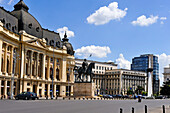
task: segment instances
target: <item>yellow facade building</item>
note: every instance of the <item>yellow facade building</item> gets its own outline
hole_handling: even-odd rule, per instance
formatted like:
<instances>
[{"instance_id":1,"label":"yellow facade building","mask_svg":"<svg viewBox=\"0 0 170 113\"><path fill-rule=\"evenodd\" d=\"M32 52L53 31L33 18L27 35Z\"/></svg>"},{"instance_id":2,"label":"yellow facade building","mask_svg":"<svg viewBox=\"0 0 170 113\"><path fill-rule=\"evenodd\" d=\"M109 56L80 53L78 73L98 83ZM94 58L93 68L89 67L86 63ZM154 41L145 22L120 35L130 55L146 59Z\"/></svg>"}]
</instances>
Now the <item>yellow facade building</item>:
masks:
<instances>
[{"instance_id":1,"label":"yellow facade building","mask_svg":"<svg viewBox=\"0 0 170 113\"><path fill-rule=\"evenodd\" d=\"M41 27L37 20L28 12L28 8L22 0L21 0L14 6L14 10L10 13L1 7L0 10L0 70L0 97L4 97L7 98L10 94L12 85L14 94L15 96L19 93L28 91L37 93L38 97L44 97L48 96L49 98L52 93L52 77L54 81L53 86L53 93L54 97L59 96L63 96L69 95L73 93L74 77L73 71L75 63L74 56L74 52L72 46L69 42L66 34L62 41L61 40L59 34L48 30ZM14 78L14 84L11 82Z\"/></svg>"}]
</instances>

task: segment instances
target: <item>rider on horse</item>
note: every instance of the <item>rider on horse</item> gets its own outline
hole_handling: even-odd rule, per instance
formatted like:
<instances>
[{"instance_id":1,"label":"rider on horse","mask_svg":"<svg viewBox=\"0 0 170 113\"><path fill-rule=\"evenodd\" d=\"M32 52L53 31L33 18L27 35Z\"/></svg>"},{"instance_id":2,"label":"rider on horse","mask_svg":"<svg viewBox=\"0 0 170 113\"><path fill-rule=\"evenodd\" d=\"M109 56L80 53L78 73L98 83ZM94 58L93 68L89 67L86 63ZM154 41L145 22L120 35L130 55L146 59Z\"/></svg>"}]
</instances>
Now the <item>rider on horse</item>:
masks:
<instances>
[{"instance_id":1,"label":"rider on horse","mask_svg":"<svg viewBox=\"0 0 170 113\"><path fill-rule=\"evenodd\" d=\"M84 73L87 71L88 64L85 58L84 61L82 64L82 66Z\"/></svg>"}]
</instances>

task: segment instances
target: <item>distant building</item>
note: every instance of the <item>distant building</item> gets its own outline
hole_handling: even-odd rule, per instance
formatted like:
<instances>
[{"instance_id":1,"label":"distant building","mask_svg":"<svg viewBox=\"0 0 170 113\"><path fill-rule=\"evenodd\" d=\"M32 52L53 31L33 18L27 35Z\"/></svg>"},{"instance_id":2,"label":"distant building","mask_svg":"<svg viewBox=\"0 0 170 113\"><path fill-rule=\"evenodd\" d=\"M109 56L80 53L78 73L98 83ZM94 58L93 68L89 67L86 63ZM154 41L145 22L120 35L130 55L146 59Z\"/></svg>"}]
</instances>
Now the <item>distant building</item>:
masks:
<instances>
[{"instance_id":1,"label":"distant building","mask_svg":"<svg viewBox=\"0 0 170 113\"><path fill-rule=\"evenodd\" d=\"M164 78L164 82L169 81L170 79L170 64L169 67L165 67L164 70L164 74L163 72Z\"/></svg>"},{"instance_id":2,"label":"distant building","mask_svg":"<svg viewBox=\"0 0 170 113\"><path fill-rule=\"evenodd\" d=\"M148 72L147 71L148 69L152 69L153 71L151 72L152 84L152 94L155 94L159 92L159 68L158 57L152 54L145 54L143 55L139 56L141 57L135 57L132 59L131 70L138 71Z\"/></svg>"},{"instance_id":3,"label":"distant building","mask_svg":"<svg viewBox=\"0 0 170 113\"><path fill-rule=\"evenodd\" d=\"M107 70L106 72L106 75L104 77L105 86L101 87L104 88L106 90L106 94L114 95L117 94L121 94L126 95L129 88L130 88L134 91L136 90L137 86L141 86L142 87L146 90L146 74L145 72L135 71L123 69L115 69L111 70Z\"/></svg>"},{"instance_id":4,"label":"distant building","mask_svg":"<svg viewBox=\"0 0 170 113\"><path fill-rule=\"evenodd\" d=\"M95 94L99 94L103 92L104 93L105 93L105 89L104 88L105 84L103 83L105 83L105 79L104 79L106 71L109 70L117 69L117 64L116 64L113 62L101 62L97 61L87 60L88 64L91 64L89 63L94 62L95 64L95 68L92 70L94 74L93 81L94 83L95 81L96 87ZM85 59L75 59L75 64L77 67L81 67L84 60Z\"/></svg>"}]
</instances>

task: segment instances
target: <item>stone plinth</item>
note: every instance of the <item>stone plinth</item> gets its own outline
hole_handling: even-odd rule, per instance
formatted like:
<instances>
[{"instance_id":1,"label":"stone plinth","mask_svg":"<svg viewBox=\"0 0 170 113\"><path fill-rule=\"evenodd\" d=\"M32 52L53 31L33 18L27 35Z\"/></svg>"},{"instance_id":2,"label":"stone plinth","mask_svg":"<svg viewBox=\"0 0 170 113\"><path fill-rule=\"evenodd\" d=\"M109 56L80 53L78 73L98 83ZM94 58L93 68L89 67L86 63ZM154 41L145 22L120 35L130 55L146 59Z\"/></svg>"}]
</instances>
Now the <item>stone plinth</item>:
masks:
<instances>
[{"instance_id":1,"label":"stone plinth","mask_svg":"<svg viewBox=\"0 0 170 113\"><path fill-rule=\"evenodd\" d=\"M94 96L95 84L96 83L74 83L74 95L75 97L80 96L89 96L93 97Z\"/></svg>"}]
</instances>

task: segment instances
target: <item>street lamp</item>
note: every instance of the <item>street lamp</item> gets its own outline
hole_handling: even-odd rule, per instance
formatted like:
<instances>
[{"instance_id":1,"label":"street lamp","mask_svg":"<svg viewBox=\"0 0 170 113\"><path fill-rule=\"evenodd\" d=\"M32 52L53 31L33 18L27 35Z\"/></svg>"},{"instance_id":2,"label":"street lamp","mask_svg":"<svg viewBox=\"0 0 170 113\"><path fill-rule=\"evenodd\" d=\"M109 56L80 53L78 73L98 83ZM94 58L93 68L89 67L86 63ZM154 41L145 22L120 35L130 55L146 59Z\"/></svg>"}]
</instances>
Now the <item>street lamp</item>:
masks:
<instances>
[{"instance_id":1,"label":"street lamp","mask_svg":"<svg viewBox=\"0 0 170 113\"><path fill-rule=\"evenodd\" d=\"M54 59L54 52L55 44L54 42L53 49L53 65L52 78L52 90L51 99L53 99L53 95L54 91L53 90L54 78L54 70L55 72L54 66L54 62L55 64ZM57 49L57 48L56 47L56 49Z\"/></svg>"},{"instance_id":2,"label":"street lamp","mask_svg":"<svg viewBox=\"0 0 170 113\"><path fill-rule=\"evenodd\" d=\"M16 58L17 56L16 49L12 50L14 51L13 56L13 67L12 72L11 85L11 89L10 98L13 99L13 92L14 78L15 71L16 63Z\"/></svg>"}]
</instances>

